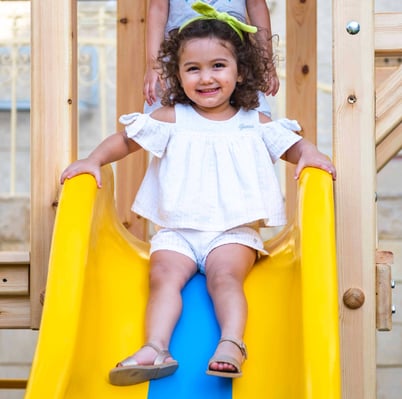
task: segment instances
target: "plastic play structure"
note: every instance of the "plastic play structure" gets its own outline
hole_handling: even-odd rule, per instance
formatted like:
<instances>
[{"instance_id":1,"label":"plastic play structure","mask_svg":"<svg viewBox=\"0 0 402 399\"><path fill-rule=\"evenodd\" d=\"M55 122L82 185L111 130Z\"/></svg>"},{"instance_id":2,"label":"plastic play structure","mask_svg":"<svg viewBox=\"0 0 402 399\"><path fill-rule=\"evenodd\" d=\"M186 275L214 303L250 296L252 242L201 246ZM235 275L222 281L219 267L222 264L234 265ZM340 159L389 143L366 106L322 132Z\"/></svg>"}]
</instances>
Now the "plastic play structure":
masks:
<instances>
[{"instance_id":1,"label":"plastic play structure","mask_svg":"<svg viewBox=\"0 0 402 399\"><path fill-rule=\"evenodd\" d=\"M31 252L0 257L0 267L4 275L0 292L0 328L25 328L40 329L38 344L28 383L24 380L0 379L0 388L26 388L26 399L180 398L293 399L376 399L376 330L391 329L391 256L381 256L377 243L376 208L376 175L402 148L401 39L402 13L375 13L375 0L332 0L333 71L333 158L338 171L335 185L327 174L313 169L306 169L297 186L294 181L292 168L287 168L286 201L289 224L281 234L266 243L272 255L258 263L245 283L250 312L245 339L250 355L244 366L242 378L232 382L205 375L206 363L216 344L218 334L202 276L196 276L183 291L185 303L183 315L174 334L171 350L180 365L176 374L168 378L132 387L114 387L107 383L108 369L142 344L143 313L146 299L147 249L146 222L130 212L130 206L148 163L141 151L116 164L116 204L113 200L113 176L110 168L104 168L104 188L97 191L92 177L83 175L68 181L62 190L59 183L60 172L77 156L77 0L31 0ZM316 143L317 121L317 0L286 0L286 117L300 121L305 137ZM142 88L145 62L146 0L117 0L117 115L143 110Z\"/></svg>"},{"instance_id":2,"label":"plastic play structure","mask_svg":"<svg viewBox=\"0 0 402 399\"><path fill-rule=\"evenodd\" d=\"M207 398L340 399L340 379L336 259L332 179L326 172L310 168L304 171L300 182L295 221L276 237L265 244L272 256L261 258L246 281L246 292L249 303L249 318L245 338L250 356L243 366L244 377L233 381L207 376L204 370L220 336L202 275L196 275L184 289L184 311L174 334L171 349L179 364L179 369L173 376L129 387L115 387L108 383L108 371L118 361L143 343L143 320L148 287L147 245L129 234L119 220L115 210L112 168L104 167L102 190L97 189L92 175L79 176L66 183L61 195L56 219L50 258L48 282L40 336L25 397L29 399L42 398L145 398L203 399Z\"/></svg>"}]
</instances>

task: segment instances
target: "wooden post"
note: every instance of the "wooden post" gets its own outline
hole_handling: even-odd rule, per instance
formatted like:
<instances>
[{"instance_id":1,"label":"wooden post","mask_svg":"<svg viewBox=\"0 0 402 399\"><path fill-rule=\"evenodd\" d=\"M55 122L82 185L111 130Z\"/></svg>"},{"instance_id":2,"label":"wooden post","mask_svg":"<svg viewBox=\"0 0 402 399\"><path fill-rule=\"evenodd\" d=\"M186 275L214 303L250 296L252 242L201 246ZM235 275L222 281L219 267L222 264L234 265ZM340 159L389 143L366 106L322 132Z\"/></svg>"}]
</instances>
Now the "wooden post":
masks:
<instances>
[{"instance_id":1,"label":"wooden post","mask_svg":"<svg viewBox=\"0 0 402 399\"><path fill-rule=\"evenodd\" d=\"M341 329L340 327L343 399L374 399L376 395L376 333L375 262L376 240L375 185L376 176L375 157L375 122L374 95L375 91L374 52L374 1L333 0L333 73L334 83L333 100L334 142L333 147L338 176L335 187L337 237L337 256L338 260L340 299L351 289L361 291L364 302L355 308L350 308L340 301Z\"/></svg>"},{"instance_id":2,"label":"wooden post","mask_svg":"<svg viewBox=\"0 0 402 399\"><path fill-rule=\"evenodd\" d=\"M133 112L143 112L144 98L142 93L145 68L145 24L147 5L147 0L137 1L134 7L132 0L118 0L117 19L118 23L117 30L117 115ZM121 220L134 235L141 239L147 239L147 225L145 220L131 212L131 206L145 172L147 164L147 157L145 152L142 150L117 163L117 177L116 181L117 201L117 207ZM123 129L120 124L119 130Z\"/></svg>"},{"instance_id":3,"label":"wooden post","mask_svg":"<svg viewBox=\"0 0 402 399\"><path fill-rule=\"evenodd\" d=\"M307 1L295 0L287 0L286 5L287 9L286 26L286 117L298 120L303 129L302 136L316 144L316 135L317 125L316 121L317 109L317 35L316 30L317 8L316 0ZM287 164L286 169L286 206L287 216L290 221L294 214L296 196L296 183L294 179L295 166Z\"/></svg>"},{"instance_id":4,"label":"wooden post","mask_svg":"<svg viewBox=\"0 0 402 399\"><path fill-rule=\"evenodd\" d=\"M391 132L387 136L381 143L377 144L376 151L376 166L377 172L381 170L402 148L402 123L401 123Z\"/></svg>"},{"instance_id":5,"label":"wooden post","mask_svg":"<svg viewBox=\"0 0 402 399\"><path fill-rule=\"evenodd\" d=\"M42 309L40 298L46 284L48 261L56 206L60 187L59 178L62 171L76 156L77 140L77 100L76 77L77 57L76 0L31 0L31 150L31 258L30 286L31 308L31 328L39 328Z\"/></svg>"},{"instance_id":6,"label":"wooden post","mask_svg":"<svg viewBox=\"0 0 402 399\"><path fill-rule=\"evenodd\" d=\"M376 254L376 327L378 331L391 331L392 327L392 289L391 266L393 263L393 253L389 251L377 251Z\"/></svg>"},{"instance_id":7,"label":"wooden post","mask_svg":"<svg viewBox=\"0 0 402 399\"><path fill-rule=\"evenodd\" d=\"M400 108L402 101L402 87L400 83L402 78L402 67L400 64L400 55L402 51L402 42L400 36L402 24L402 12L397 13L375 13L375 44L376 66L376 130L377 152L377 172L381 170L399 151L402 147L402 118Z\"/></svg>"},{"instance_id":8,"label":"wooden post","mask_svg":"<svg viewBox=\"0 0 402 399\"><path fill-rule=\"evenodd\" d=\"M402 64L399 68L380 84L376 92L376 138L378 143L385 139L390 132L402 123L401 105L402 103L402 87L401 83L402 79Z\"/></svg>"},{"instance_id":9,"label":"wooden post","mask_svg":"<svg viewBox=\"0 0 402 399\"><path fill-rule=\"evenodd\" d=\"M31 310L29 292L29 267L30 261L28 252L0 251L0 328L30 328L31 324Z\"/></svg>"}]
</instances>

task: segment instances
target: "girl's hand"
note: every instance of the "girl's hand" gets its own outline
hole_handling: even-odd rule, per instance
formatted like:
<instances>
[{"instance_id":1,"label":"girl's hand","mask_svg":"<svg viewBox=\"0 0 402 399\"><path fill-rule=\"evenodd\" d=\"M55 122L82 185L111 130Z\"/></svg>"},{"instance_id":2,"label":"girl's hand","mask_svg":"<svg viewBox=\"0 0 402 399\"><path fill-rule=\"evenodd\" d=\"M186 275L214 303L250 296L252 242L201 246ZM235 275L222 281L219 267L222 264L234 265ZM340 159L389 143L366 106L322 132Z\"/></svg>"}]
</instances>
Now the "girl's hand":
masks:
<instances>
[{"instance_id":1,"label":"girl's hand","mask_svg":"<svg viewBox=\"0 0 402 399\"><path fill-rule=\"evenodd\" d=\"M156 83L158 80L158 75L154 69L150 69L148 68L146 72L144 77L144 81L143 94L147 103L151 106L156 100L156 90L155 92Z\"/></svg>"},{"instance_id":2,"label":"girl's hand","mask_svg":"<svg viewBox=\"0 0 402 399\"><path fill-rule=\"evenodd\" d=\"M302 152L301 156L296 166L295 174L294 178L298 179L302 170L306 167L313 167L321 169L331 174L333 180L336 180L336 171L335 167L328 156L320 152L313 146L309 147L309 148Z\"/></svg>"},{"instance_id":3,"label":"girl's hand","mask_svg":"<svg viewBox=\"0 0 402 399\"><path fill-rule=\"evenodd\" d=\"M268 96L269 95L275 96L276 95L278 91L280 86L280 82L275 70L273 70L272 74L268 82L268 88L265 94Z\"/></svg>"},{"instance_id":4,"label":"girl's hand","mask_svg":"<svg viewBox=\"0 0 402 399\"><path fill-rule=\"evenodd\" d=\"M158 98L157 90L156 89L158 80L163 91L165 89L165 85L164 81L160 77L158 71L153 68L147 68L144 78L143 94L147 103L150 106L156 102Z\"/></svg>"},{"instance_id":5,"label":"girl's hand","mask_svg":"<svg viewBox=\"0 0 402 399\"><path fill-rule=\"evenodd\" d=\"M74 162L65 169L61 175L60 180L60 184L64 184L65 180L81 174L89 174L95 177L98 189L102 187L100 165L95 161L88 158L83 159Z\"/></svg>"}]
</instances>

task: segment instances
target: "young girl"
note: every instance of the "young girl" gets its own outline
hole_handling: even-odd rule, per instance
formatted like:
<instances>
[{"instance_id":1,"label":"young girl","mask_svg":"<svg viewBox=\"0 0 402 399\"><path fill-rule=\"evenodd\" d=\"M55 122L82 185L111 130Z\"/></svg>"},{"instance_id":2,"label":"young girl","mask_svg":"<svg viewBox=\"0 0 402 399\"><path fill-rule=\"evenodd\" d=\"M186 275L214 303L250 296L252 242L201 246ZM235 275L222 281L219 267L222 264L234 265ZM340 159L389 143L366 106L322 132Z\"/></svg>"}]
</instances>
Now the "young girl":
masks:
<instances>
[{"instance_id":1,"label":"young girl","mask_svg":"<svg viewBox=\"0 0 402 399\"><path fill-rule=\"evenodd\" d=\"M263 51L246 31L253 27L217 12L212 16L201 16L170 35L164 44L158 60L162 60L163 76L169 83L163 98L164 107L158 109L150 115L136 113L122 116L120 120L126 127L125 131L109 136L85 159L74 162L62 173L61 182L81 173L91 173L101 188L100 166L120 159L142 147L154 155L132 209L158 226L157 232L151 240L150 261L150 291L146 314L146 344L135 353L119 363L110 373L110 383L117 385L129 385L173 374L179 363L169 354L169 345L172 333L181 312L181 290L193 275L198 272L205 274L208 291L212 299L221 331L221 338L207 368L208 374L232 378L241 376L241 365L247 355L243 337L247 316L247 305L243 290L243 283L259 254L265 254L262 240L256 227L261 221L272 226L284 224L285 220L281 194L272 163L280 157L297 164L295 179L306 165L321 168L335 176L334 166L326 156L317 151L316 147L291 130L300 130L297 123L286 119L274 122L254 109L258 103L258 90L265 90L267 69Z\"/></svg>"},{"instance_id":2,"label":"young girl","mask_svg":"<svg viewBox=\"0 0 402 399\"><path fill-rule=\"evenodd\" d=\"M165 37L168 37L170 31L178 28L186 21L198 15L191 7L195 0L150 0L147 17L146 51L147 55L146 68L143 91L146 101L145 108L145 112L151 112L160 106L160 94L165 85L156 68L159 49ZM270 73L267 79L267 89L265 93L259 92L259 101L260 105L258 110L271 117L270 107L264 95L271 95L275 96L279 88L279 80L276 73L274 62L272 62L272 39L270 16L269 10L265 0L204 0L204 2L213 6L217 11L226 12L245 22L247 14L252 24L258 27L257 37L263 47L267 52L267 56L271 63Z\"/></svg>"}]
</instances>

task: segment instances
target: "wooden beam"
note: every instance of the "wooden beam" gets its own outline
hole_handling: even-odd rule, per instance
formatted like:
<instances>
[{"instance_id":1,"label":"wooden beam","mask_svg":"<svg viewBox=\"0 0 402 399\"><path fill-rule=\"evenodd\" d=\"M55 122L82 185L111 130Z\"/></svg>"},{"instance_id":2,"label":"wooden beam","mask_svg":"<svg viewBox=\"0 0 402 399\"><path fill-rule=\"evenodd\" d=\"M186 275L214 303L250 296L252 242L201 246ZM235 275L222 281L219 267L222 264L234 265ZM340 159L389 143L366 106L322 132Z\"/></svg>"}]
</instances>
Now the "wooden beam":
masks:
<instances>
[{"instance_id":1,"label":"wooden beam","mask_svg":"<svg viewBox=\"0 0 402 399\"><path fill-rule=\"evenodd\" d=\"M31 264L30 281L32 321L31 328L39 328L42 309L40 294L45 289L49 254L55 214L55 209L60 189L59 178L62 171L76 156L77 140L77 73L77 55L76 0L31 0L31 174Z\"/></svg>"},{"instance_id":2,"label":"wooden beam","mask_svg":"<svg viewBox=\"0 0 402 399\"><path fill-rule=\"evenodd\" d=\"M377 145L376 150L376 168L378 173L402 148L402 123L400 123L393 131L388 134L386 138Z\"/></svg>"},{"instance_id":3,"label":"wooden beam","mask_svg":"<svg viewBox=\"0 0 402 399\"><path fill-rule=\"evenodd\" d=\"M389 55L396 54L400 54L402 51L402 42L401 38L402 32L402 13L397 13L394 12L390 13L375 13L375 50L376 54L385 54Z\"/></svg>"},{"instance_id":4,"label":"wooden beam","mask_svg":"<svg viewBox=\"0 0 402 399\"><path fill-rule=\"evenodd\" d=\"M391 331L392 327L392 289L391 266L393 263L393 253L389 251L377 251L376 256L376 327L378 331Z\"/></svg>"},{"instance_id":5,"label":"wooden beam","mask_svg":"<svg viewBox=\"0 0 402 399\"><path fill-rule=\"evenodd\" d=\"M21 296L0 296L0 328L31 328L31 309L30 300L29 296Z\"/></svg>"},{"instance_id":6,"label":"wooden beam","mask_svg":"<svg viewBox=\"0 0 402 399\"><path fill-rule=\"evenodd\" d=\"M386 80L381 83L376 92L376 142L379 143L397 126L402 122L402 112L401 108L402 100L402 65L400 65L398 69L389 76Z\"/></svg>"},{"instance_id":7,"label":"wooden beam","mask_svg":"<svg viewBox=\"0 0 402 399\"><path fill-rule=\"evenodd\" d=\"M317 8L317 0L308 1L292 0L286 0L286 117L298 120L303 129L302 135L313 143L316 143L317 117L317 34L316 30ZM295 167L287 164L286 169L286 210L288 219L292 218L294 214L296 194L296 183L293 178Z\"/></svg>"},{"instance_id":8,"label":"wooden beam","mask_svg":"<svg viewBox=\"0 0 402 399\"><path fill-rule=\"evenodd\" d=\"M29 296L29 267L25 264L21 265L17 265L0 265L0 296Z\"/></svg>"},{"instance_id":9,"label":"wooden beam","mask_svg":"<svg viewBox=\"0 0 402 399\"><path fill-rule=\"evenodd\" d=\"M137 1L134 8L132 0L118 0L117 19L118 23L117 31L117 115L134 112L143 112L144 98L142 93L145 68L145 28L147 4L146 0ZM147 239L147 224L145 220L131 212L131 206L144 175L147 165L147 154L141 150L117 163L116 186L117 206L118 212L123 223L134 235L143 240ZM122 130L123 126L119 125L118 130Z\"/></svg>"},{"instance_id":10,"label":"wooden beam","mask_svg":"<svg viewBox=\"0 0 402 399\"><path fill-rule=\"evenodd\" d=\"M340 330L342 374L342 399L376 399L376 377L375 262L376 240L375 185L376 178L375 157L375 106L374 102L375 84L374 51L374 1L333 0L333 71L334 85L333 90L334 156L337 169L337 180L335 184L336 217L337 233L337 257L338 261L340 298L352 290L361 292L364 302L356 308L349 308L340 300L341 326Z\"/></svg>"},{"instance_id":11,"label":"wooden beam","mask_svg":"<svg viewBox=\"0 0 402 399\"><path fill-rule=\"evenodd\" d=\"M27 385L27 380L25 379L0 379L0 389L25 389Z\"/></svg>"},{"instance_id":12,"label":"wooden beam","mask_svg":"<svg viewBox=\"0 0 402 399\"><path fill-rule=\"evenodd\" d=\"M398 57L376 57L376 87L378 87L396 71L402 63L402 58ZM399 58L401 61L400 63Z\"/></svg>"},{"instance_id":13,"label":"wooden beam","mask_svg":"<svg viewBox=\"0 0 402 399\"><path fill-rule=\"evenodd\" d=\"M26 251L0 251L0 265L5 264L24 264L29 265L30 261L30 253Z\"/></svg>"}]
</instances>

